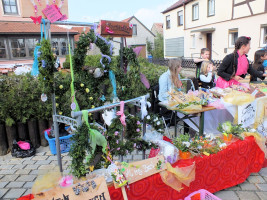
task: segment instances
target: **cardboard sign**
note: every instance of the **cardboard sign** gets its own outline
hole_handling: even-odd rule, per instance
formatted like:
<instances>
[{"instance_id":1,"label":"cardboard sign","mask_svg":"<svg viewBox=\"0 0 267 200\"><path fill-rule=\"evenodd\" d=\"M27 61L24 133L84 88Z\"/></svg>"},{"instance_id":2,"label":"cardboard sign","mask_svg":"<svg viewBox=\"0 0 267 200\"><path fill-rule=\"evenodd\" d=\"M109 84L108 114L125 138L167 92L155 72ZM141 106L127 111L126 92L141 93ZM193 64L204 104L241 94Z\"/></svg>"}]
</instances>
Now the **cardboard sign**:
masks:
<instances>
[{"instance_id":1,"label":"cardboard sign","mask_svg":"<svg viewBox=\"0 0 267 200\"><path fill-rule=\"evenodd\" d=\"M82 182L80 182L80 194L76 195L73 189L73 187L77 187L79 185L78 184L65 188L56 188L42 193L36 194L34 199L45 200L74 200L78 199L95 200L95 199L100 200L109 200L111 199L109 193L106 183L105 178L103 177L99 177L99 178L88 180L89 184L90 184L89 189L87 192L83 192L82 188L87 186L87 185L86 181ZM94 181L96 186L95 189L92 185L92 181Z\"/></svg>"},{"instance_id":2,"label":"cardboard sign","mask_svg":"<svg viewBox=\"0 0 267 200\"><path fill-rule=\"evenodd\" d=\"M42 11L43 13L51 23L53 23L61 18L62 18L62 14L59 12L58 8L54 5L50 5L48 6L44 9Z\"/></svg>"},{"instance_id":3,"label":"cardboard sign","mask_svg":"<svg viewBox=\"0 0 267 200\"><path fill-rule=\"evenodd\" d=\"M128 184L131 184L135 182L143 179L152 175L160 172L164 170L166 170L166 165L163 156L158 156L153 158L152 158L135 162L131 163L126 163L129 165L128 166L121 163L120 162L120 167L123 172L123 174L126 178L127 181L128 179ZM157 168L157 164L158 164L160 160L161 163L160 168ZM119 188L118 184L114 183L116 189Z\"/></svg>"},{"instance_id":4,"label":"cardboard sign","mask_svg":"<svg viewBox=\"0 0 267 200\"><path fill-rule=\"evenodd\" d=\"M238 122L240 125L241 123L243 128L249 127L250 125L254 124L255 120L256 112L256 103L254 100L254 102L242 106L238 106Z\"/></svg>"},{"instance_id":5,"label":"cardboard sign","mask_svg":"<svg viewBox=\"0 0 267 200\"><path fill-rule=\"evenodd\" d=\"M100 25L101 23L101 35L103 36L120 37L132 37L132 28L128 22L123 22L111 21L101 20Z\"/></svg>"}]
</instances>

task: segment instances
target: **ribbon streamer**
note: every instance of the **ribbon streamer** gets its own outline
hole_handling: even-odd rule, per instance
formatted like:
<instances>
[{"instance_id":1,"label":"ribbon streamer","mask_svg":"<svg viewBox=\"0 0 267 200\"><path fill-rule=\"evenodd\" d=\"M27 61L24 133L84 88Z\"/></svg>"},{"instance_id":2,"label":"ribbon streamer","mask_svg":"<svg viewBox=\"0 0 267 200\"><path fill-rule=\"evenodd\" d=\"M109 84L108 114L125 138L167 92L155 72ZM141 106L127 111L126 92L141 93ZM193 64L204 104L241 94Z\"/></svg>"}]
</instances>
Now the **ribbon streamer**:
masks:
<instances>
[{"instance_id":1,"label":"ribbon streamer","mask_svg":"<svg viewBox=\"0 0 267 200\"><path fill-rule=\"evenodd\" d=\"M146 101L146 100L145 96L142 96L140 101L141 105L141 119L145 119L144 118L148 113L147 108L148 107L146 106L151 107L151 103Z\"/></svg>"},{"instance_id":2,"label":"ribbon streamer","mask_svg":"<svg viewBox=\"0 0 267 200\"><path fill-rule=\"evenodd\" d=\"M33 76L38 76L39 72L38 63L38 52L41 47L42 46L36 46L34 52L34 62L32 67L31 74Z\"/></svg>"},{"instance_id":3,"label":"ribbon streamer","mask_svg":"<svg viewBox=\"0 0 267 200\"><path fill-rule=\"evenodd\" d=\"M113 92L113 99L116 99L117 98L116 87L116 80L115 75L112 70L109 70L109 79L110 79L113 90L112 94Z\"/></svg>"},{"instance_id":4,"label":"ribbon streamer","mask_svg":"<svg viewBox=\"0 0 267 200\"><path fill-rule=\"evenodd\" d=\"M103 58L107 58L108 60L108 64L110 64L111 60L111 58L107 55L101 54L102 57L101 56L100 62L104 69L105 67L105 66L102 61L103 59Z\"/></svg>"},{"instance_id":5,"label":"ribbon streamer","mask_svg":"<svg viewBox=\"0 0 267 200\"><path fill-rule=\"evenodd\" d=\"M117 112L117 116L121 116L120 119L121 122L123 126L126 126L125 118L126 119L124 112L124 103L125 105L124 101L121 101L120 104L120 111Z\"/></svg>"}]
</instances>

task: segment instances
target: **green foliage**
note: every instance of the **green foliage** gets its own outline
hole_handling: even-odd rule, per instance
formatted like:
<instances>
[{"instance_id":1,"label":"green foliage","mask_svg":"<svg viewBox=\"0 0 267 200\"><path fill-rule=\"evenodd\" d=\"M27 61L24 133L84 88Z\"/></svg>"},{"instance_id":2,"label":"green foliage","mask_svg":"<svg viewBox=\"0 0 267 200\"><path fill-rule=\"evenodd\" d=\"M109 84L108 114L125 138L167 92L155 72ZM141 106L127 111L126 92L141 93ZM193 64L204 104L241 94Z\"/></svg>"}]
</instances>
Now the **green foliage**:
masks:
<instances>
[{"instance_id":1,"label":"green foliage","mask_svg":"<svg viewBox=\"0 0 267 200\"><path fill-rule=\"evenodd\" d=\"M153 49L153 43L151 42L147 39L146 40L147 49L148 53L152 55L153 51L152 53Z\"/></svg>"},{"instance_id":2,"label":"green foliage","mask_svg":"<svg viewBox=\"0 0 267 200\"><path fill-rule=\"evenodd\" d=\"M173 140L173 143L180 151L185 152L189 151L191 143L190 145L190 135L188 134L180 134L177 138Z\"/></svg>"},{"instance_id":3,"label":"green foliage","mask_svg":"<svg viewBox=\"0 0 267 200\"><path fill-rule=\"evenodd\" d=\"M153 49L152 54L153 58L164 58L164 48L163 35L158 33L157 34L157 35L155 39L154 40L154 51Z\"/></svg>"},{"instance_id":4,"label":"green foliage","mask_svg":"<svg viewBox=\"0 0 267 200\"><path fill-rule=\"evenodd\" d=\"M65 58L65 62L63 64L63 68L66 69L70 69L70 60L69 55L66 55Z\"/></svg>"},{"instance_id":5,"label":"green foliage","mask_svg":"<svg viewBox=\"0 0 267 200\"><path fill-rule=\"evenodd\" d=\"M164 123L162 119L162 117L161 119L158 115L150 113L150 114L145 117L146 121L146 123L150 125L158 132L163 134L164 132Z\"/></svg>"},{"instance_id":6,"label":"green foliage","mask_svg":"<svg viewBox=\"0 0 267 200\"><path fill-rule=\"evenodd\" d=\"M71 146L71 148L69 154L72 158L71 169L71 173L78 178L85 176L88 172L88 168L85 161L86 155L91 153L91 149L89 139L89 130L86 124L84 122L77 130L71 139L73 143Z\"/></svg>"},{"instance_id":7,"label":"green foliage","mask_svg":"<svg viewBox=\"0 0 267 200\"><path fill-rule=\"evenodd\" d=\"M224 122L223 124L219 123L219 125L217 129L217 130L226 135L228 134L232 134L239 138L243 140L243 138L241 136L242 133L246 131L246 129L242 128L242 125L240 124L234 125L229 121Z\"/></svg>"}]
</instances>

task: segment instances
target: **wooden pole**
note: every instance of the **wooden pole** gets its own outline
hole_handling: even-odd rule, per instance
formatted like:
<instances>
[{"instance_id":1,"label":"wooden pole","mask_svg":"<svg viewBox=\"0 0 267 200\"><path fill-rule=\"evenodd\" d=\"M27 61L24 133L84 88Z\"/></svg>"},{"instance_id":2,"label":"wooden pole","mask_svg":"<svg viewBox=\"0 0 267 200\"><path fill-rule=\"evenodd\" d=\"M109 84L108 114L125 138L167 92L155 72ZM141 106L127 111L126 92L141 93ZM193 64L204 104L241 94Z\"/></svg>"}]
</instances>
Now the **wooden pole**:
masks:
<instances>
[{"instance_id":1,"label":"wooden pole","mask_svg":"<svg viewBox=\"0 0 267 200\"><path fill-rule=\"evenodd\" d=\"M124 200L128 200L127 194L125 188L126 187L123 187L121 188Z\"/></svg>"}]
</instances>

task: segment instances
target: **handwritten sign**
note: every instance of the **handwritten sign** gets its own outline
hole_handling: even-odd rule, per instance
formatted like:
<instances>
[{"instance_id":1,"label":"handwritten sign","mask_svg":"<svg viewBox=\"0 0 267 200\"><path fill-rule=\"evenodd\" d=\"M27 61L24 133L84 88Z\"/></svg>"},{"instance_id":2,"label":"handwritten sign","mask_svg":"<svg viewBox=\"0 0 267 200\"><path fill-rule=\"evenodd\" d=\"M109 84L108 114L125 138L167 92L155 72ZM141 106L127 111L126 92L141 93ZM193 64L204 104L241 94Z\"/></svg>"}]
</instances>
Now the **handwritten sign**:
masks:
<instances>
[{"instance_id":1,"label":"handwritten sign","mask_svg":"<svg viewBox=\"0 0 267 200\"><path fill-rule=\"evenodd\" d=\"M135 182L150 176L154 174L158 173L164 170L166 170L166 165L163 156L158 156L153 158L152 158L127 164L120 163L120 167L123 174L126 178L127 181L128 179L128 183L131 184ZM116 189L120 187L114 181L114 183Z\"/></svg>"},{"instance_id":2,"label":"handwritten sign","mask_svg":"<svg viewBox=\"0 0 267 200\"><path fill-rule=\"evenodd\" d=\"M242 106L238 106L238 123L243 125L242 126L243 128L248 127L253 124L254 124L255 120L256 112L256 103L254 100L254 102Z\"/></svg>"},{"instance_id":3,"label":"handwritten sign","mask_svg":"<svg viewBox=\"0 0 267 200\"><path fill-rule=\"evenodd\" d=\"M101 20L100 25L101 23L101 35L104 36L121 37L132 37L132 28L128 22L123 22L111 21Z\"/></svg>"},{"instance_id":4,"label":"handwritten sign","mask_svg":"<svg viewBox=\"0 0 267 200\"><path fill-rule=\"evenodd\" d=\"M45 200L74 200L78 199L97 200L111 200L108 190L104 177L100 177L95 179L91 180L84 181L67 188L56 188L43 193L40 193L36 194L34 199ZM75 187L75 190L80 189L79 195L75 195L74 189ZM83 187L84 188L88 186L88 191L83 191Z\"/></svg>"},{"instance_id":5,"label":"handwritten sign","mask_svg":"<svg viewBox=\"0 0 267 200\"><path fill-rule=\"evenodd\" d=\"M51 23L53 23L61 18L62 18L62 14L59 12L58 8L54 5L49 5L44 9L42 11L43 13Z\"/></svg>"}]
</instances>

